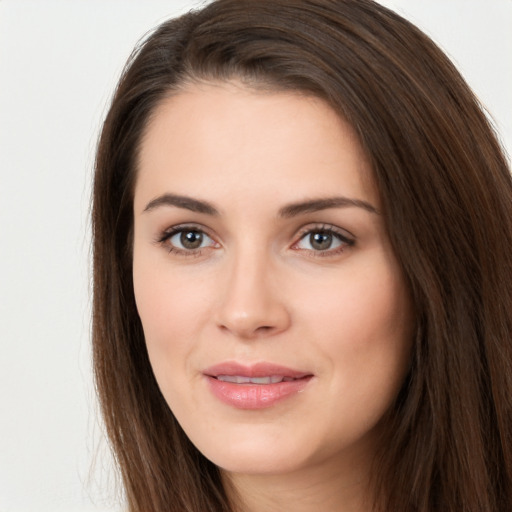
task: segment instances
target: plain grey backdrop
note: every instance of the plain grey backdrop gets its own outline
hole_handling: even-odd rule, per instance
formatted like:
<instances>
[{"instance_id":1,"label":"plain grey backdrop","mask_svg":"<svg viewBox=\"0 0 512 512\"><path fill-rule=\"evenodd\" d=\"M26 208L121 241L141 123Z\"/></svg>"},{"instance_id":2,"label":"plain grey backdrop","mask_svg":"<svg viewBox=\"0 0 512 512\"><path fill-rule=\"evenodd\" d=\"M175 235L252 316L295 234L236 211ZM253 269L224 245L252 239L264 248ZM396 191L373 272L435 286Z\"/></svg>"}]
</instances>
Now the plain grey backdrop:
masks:
<instances>
[{"instance_id":1,"label":"plain grey backdrop","mask_svg":"<svg viewBox=\"0 0 512 512\"><path fill-rule=\"evenodd\" d=\"M0 433L0 512L80 512L122 509L97 409L90 367L89 330L90 326L89 211L91 174L97 135L111 95L124 63L136 42L159 22L200 4L183 0L0 0ZM512 0L381 0L424 29L450 55L490 113L509 153L512 147Z\"/></svg>"}]
</instances>

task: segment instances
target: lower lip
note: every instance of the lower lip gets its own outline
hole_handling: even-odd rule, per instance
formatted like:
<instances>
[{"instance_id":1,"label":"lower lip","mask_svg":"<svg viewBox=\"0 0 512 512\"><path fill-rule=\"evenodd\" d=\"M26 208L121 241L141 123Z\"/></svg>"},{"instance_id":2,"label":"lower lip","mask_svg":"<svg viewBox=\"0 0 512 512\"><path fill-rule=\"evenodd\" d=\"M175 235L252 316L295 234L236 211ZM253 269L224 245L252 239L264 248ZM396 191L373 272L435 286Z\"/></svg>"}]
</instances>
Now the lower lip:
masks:
<instances>
[{"instance_id":1,"label":"lower lip","mask_svg":"<svg viewBox=\"0 0 512 512\"><path fill-rule=\"evenodd\" d=\"M290 397L304 390L311 379L311 376L306 377L287 382L283 382L270 384L238 384L221 381L213 377L207 376L208 383L213 394L223 402L236 408L243 409L261 409L269 407L280 401Z\"/></svg>"}]
</instances>

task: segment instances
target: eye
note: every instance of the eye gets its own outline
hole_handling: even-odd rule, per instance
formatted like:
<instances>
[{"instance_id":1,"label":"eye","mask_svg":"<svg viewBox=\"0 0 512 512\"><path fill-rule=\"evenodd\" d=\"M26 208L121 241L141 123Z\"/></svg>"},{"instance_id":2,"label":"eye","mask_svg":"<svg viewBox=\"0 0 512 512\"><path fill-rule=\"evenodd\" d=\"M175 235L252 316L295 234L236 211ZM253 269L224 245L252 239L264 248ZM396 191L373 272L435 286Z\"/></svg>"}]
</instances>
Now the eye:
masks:
<instances>
[{"instance_id":1,"label":"eye","mask_svg":"<svg viewBox=\"0 0 512 512\"><path fill-rule=\"evenodd\" d=\"M304 250L324 255L336 254L343 251L347 247L353 246L355 241L336 231L332 228L319 228L317 229L308 229L294 245L294 249Z\"/></svg>"},{"instance_id":2,"label":"eye","mask_svg":"<svg viewBox=\"0 0 512 512\"><path fill-rule=\"evenodd\" d=\"M214 240L203 231L194 227L176 227L165 233L163 235L158 241L167 247L170 252L176 252L181 254L188 253L196 253L204 248L210 247L214 247L218 244Z\"/></svg>"},{"instance_id":3,"label":"eye","mask_svg":"<svg viewBox=\"0 0 512 512\"><path fill-rule=\"evenodd\" d=\"M210 239L203 233L199 231L195 230L183 230L185 231L178 232L169 238L169 242L173 245L182 249L192 250L197 249L203 246Z\"/></svg>"}]
</instances>

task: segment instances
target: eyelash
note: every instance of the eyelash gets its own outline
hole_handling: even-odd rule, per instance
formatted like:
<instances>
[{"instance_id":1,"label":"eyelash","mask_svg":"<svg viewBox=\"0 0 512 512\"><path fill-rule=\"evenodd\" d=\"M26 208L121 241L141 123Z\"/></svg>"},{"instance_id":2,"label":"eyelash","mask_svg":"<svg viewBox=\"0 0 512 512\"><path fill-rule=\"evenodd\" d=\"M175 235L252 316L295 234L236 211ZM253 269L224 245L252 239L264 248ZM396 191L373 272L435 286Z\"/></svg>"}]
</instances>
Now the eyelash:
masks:
<instances>
[{"instance_id":1,"label":"eyelash","mask_svg":"<svg viewBox=\"0 0 512 512\"><path fill-rule=\"evenodd\" d=\"M339 248L322 250L302 249L296 249L298 250L305 251L314 257L323 257L321 258L336 256L342 253L348 248L355 246L355 239L348 236L333 226L324 224L311 227L312 226L305 227L299 234L299 238L291 247L295 247L308 236L319 233L325 235L331 236L340 242Z\"/></svg>"},{"instance_id":2,"label":"eyelash","mask_svg":"<svg viewBox=\"0 0 512 512\"><path fill-rule=\"evenodd\" d=\"M205 249L209 247L201 247L197 249L182 249L171 244L169 242L172 237L180 233L195 232L199 234L204 235L213 240L204 229L194 225L177 225L163 232L161 236L157 240L157 242L166 248L169 253L187 257L200 257Z\"/></svg>"},{"instance_id":3,"label":"eyelash","mask_svg":"<svg viewBox=\"0 0 512 512\"><path fill-rule=\"evenodd\" d=\"M291 247L297 250L306 252L315 257L328 257L335 256L343 252L347 249L355 245L355 239L349 237L333 226L325 225L309 226L302 229L297 240ZM200 247L196 249L182 249L169 243L170 239L178 233L195 232L199 234L204 235L216 243L203 228L193 225L178 225L163 232L156 241L167 249L168 252L181 256L190 257L200 257L204 250L214 246ZM341 244L337 248L324 250L302 249L295 247L307 237L318 233L330 236L338 240Z\"/></svg>"}]
</instances>

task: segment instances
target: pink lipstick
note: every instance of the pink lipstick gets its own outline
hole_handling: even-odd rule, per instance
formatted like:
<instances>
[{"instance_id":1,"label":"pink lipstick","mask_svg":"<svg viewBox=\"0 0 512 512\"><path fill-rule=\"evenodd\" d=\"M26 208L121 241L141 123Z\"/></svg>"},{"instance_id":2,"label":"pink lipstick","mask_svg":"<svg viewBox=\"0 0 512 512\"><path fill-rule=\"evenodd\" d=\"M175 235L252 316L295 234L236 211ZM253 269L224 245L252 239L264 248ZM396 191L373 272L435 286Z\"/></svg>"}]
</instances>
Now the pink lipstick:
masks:
<instances>
[{"instance_id":1,"label":"pink lipstick","mask_svg":"<svg viewBox=\"0 0 512 512\"><path fill-rule=\"evenodd\" d=\"M227 404L240 409L260 409L272 406L277 402L301 391L305 388L313 376L312 374L269 363L259 363L249 366L245 366L235 362L225 362L207 369L203 372L208 382L211 391L218 399Z\"/></svg>"}]
</instances>

